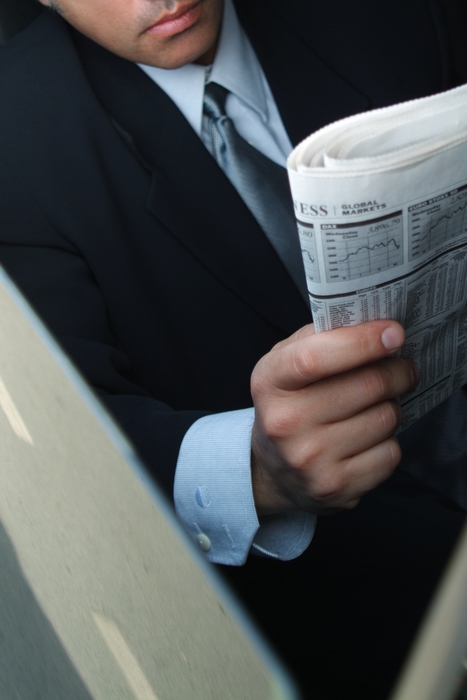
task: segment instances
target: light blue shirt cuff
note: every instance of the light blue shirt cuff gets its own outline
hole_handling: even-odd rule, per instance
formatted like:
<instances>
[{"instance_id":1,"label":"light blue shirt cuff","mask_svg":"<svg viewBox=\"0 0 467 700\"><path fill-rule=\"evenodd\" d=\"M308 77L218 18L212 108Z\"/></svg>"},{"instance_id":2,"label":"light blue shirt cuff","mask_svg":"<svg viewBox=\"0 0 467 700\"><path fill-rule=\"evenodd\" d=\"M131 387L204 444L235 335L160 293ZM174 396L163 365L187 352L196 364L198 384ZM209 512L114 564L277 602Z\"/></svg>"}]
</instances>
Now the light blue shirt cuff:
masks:
<instances>
[{"instance_id":1,"label":"light blue shirt cuff","mask_svg":"<svg viewBox=\"0 0 467 700\"><path fill-rule=\"evenodd\" d=\"M238 565L244 564L250 551L283 560L293 559L301 554L308 546L313 536L316 522L315 516L297 511L257 518L252 489L250 464L251 434L254 418L254 408L203 417L192 425L186 434L180 449L174 484L174 498L177 515L187 531L210 561L221 564Z\"/></svg>"}]
</instances>

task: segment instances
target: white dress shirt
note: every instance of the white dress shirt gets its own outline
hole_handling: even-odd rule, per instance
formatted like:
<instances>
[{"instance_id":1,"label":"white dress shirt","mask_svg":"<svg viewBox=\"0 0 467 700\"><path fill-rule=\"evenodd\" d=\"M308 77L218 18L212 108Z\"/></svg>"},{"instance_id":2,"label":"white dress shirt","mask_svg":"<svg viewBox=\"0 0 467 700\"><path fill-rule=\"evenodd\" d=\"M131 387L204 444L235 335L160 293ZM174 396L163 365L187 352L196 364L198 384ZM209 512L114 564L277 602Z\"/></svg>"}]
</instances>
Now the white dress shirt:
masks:
<instances>
[{"instance_id":1,"label":"white dress shirt","mask_svg":"<svg viewBox=\"0 0 467 700\"><path fill-rule=\"evenodd\" d=\"M314 533L316 518L308 513L292 512L258 519L253 498L250 463L251 433L254 420L254 408L203 417L188 430L182 443L177 464L174 488L174 497L177 514L187 531L212 562L237 565L244 563L251 549L264 555L286 560L299 556L308 546ZM269 158L284 167L292 147L265 76L249 41L239 23L231 0L225 0L219 43L213 65L209 67L192 64L171 71L144 65L139 65L174 102L210 151L210 141L203 118L204 85L212 80L230 91L226 101L226 112L233 121L238 133Z\"/></svg>"}]
</instances>

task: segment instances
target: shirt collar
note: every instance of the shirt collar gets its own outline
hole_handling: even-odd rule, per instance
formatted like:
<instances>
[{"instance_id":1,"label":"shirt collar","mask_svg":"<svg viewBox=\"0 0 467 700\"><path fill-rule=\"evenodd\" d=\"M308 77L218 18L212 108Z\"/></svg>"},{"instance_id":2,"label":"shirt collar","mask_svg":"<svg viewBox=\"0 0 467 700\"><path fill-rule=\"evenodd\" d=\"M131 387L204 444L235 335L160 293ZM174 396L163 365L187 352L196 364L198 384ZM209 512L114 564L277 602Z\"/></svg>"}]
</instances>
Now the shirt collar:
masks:
<instances>
[{"instance_id":1,"label":"shirt collar","mask_svg":"<svg viewBox=\"0 0 467 700\"><path fill-rule=\"evenodd\" d=\"M215 82L223 86L242 100L251 108L259 113L263 120L267 121L267 106L260 65L248 39L240 24L231 0L225 0L222 30L216 55L208 81Z\"/></svg>"},{"instance_id":2,"label":"shirt collar","mask_svg":"<svg viewBox=\"0 0 467 700\"><path fill-rule=\"evenodd\" d=\"M224 0L224 9L219 43L212 67L206 67L194 64L188 64L177 69L169 70L138 64L143 71L168 95L184 115L195 131L200 135L202 128L204 89L206 80L218 83L226 88L258 113L266 123L268 115L265 91L259 62L248 39L239 22L233 5L232 0Z\"/></svg>"}]
</instances>

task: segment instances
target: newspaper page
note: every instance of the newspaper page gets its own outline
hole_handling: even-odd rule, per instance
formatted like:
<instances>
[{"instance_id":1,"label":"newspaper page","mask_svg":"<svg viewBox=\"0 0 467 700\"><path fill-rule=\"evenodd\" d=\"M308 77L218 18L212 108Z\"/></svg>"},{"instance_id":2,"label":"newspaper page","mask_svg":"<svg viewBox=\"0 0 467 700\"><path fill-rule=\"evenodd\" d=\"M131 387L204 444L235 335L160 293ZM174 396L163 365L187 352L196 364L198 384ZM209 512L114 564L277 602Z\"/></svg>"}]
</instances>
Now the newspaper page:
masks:
<instances>
[{"instance_id":1,"label":"newspaper page","mask_svg":"<svg viewBox=\"0 0 467 700\"><path fill-rule=\"evenodd\" d=\"M455 390L467 382L467 85L445 93L350 117L325 127L302 142L289 156L288 169L315 328L317 332L383 318L397 319L406 329L406 342L400 354L413 359L420 371L420 382L416 391L399 399L404 411L403 429L444 400Z\"/></svg>"}]
</instances>

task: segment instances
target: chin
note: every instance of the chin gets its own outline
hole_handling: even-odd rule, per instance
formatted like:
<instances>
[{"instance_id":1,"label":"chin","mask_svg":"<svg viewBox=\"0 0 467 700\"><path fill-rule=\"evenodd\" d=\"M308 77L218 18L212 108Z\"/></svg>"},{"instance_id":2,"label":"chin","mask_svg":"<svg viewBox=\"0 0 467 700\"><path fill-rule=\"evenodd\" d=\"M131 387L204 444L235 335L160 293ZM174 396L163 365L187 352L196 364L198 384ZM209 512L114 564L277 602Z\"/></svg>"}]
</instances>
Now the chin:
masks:
<instances>
[{"instance_id":1,"label":"chin","mask_svg":"<svg viewBox=\"0 0 467 700\"><path fill-rule=\"evenodd\" d=\"M138 58L138 62L140 62L166 69L175 69L187 64L197 62L202 63L204 58L211 59L206 62L212 62L214 55L214 49L215 43L210 35L208 39L199 37L197 41L195 37L189 37L189 31L184 35L180 35L180 37L174 37L166 48L146 46L143 58Z\"/></svg>"}]
</instances>

